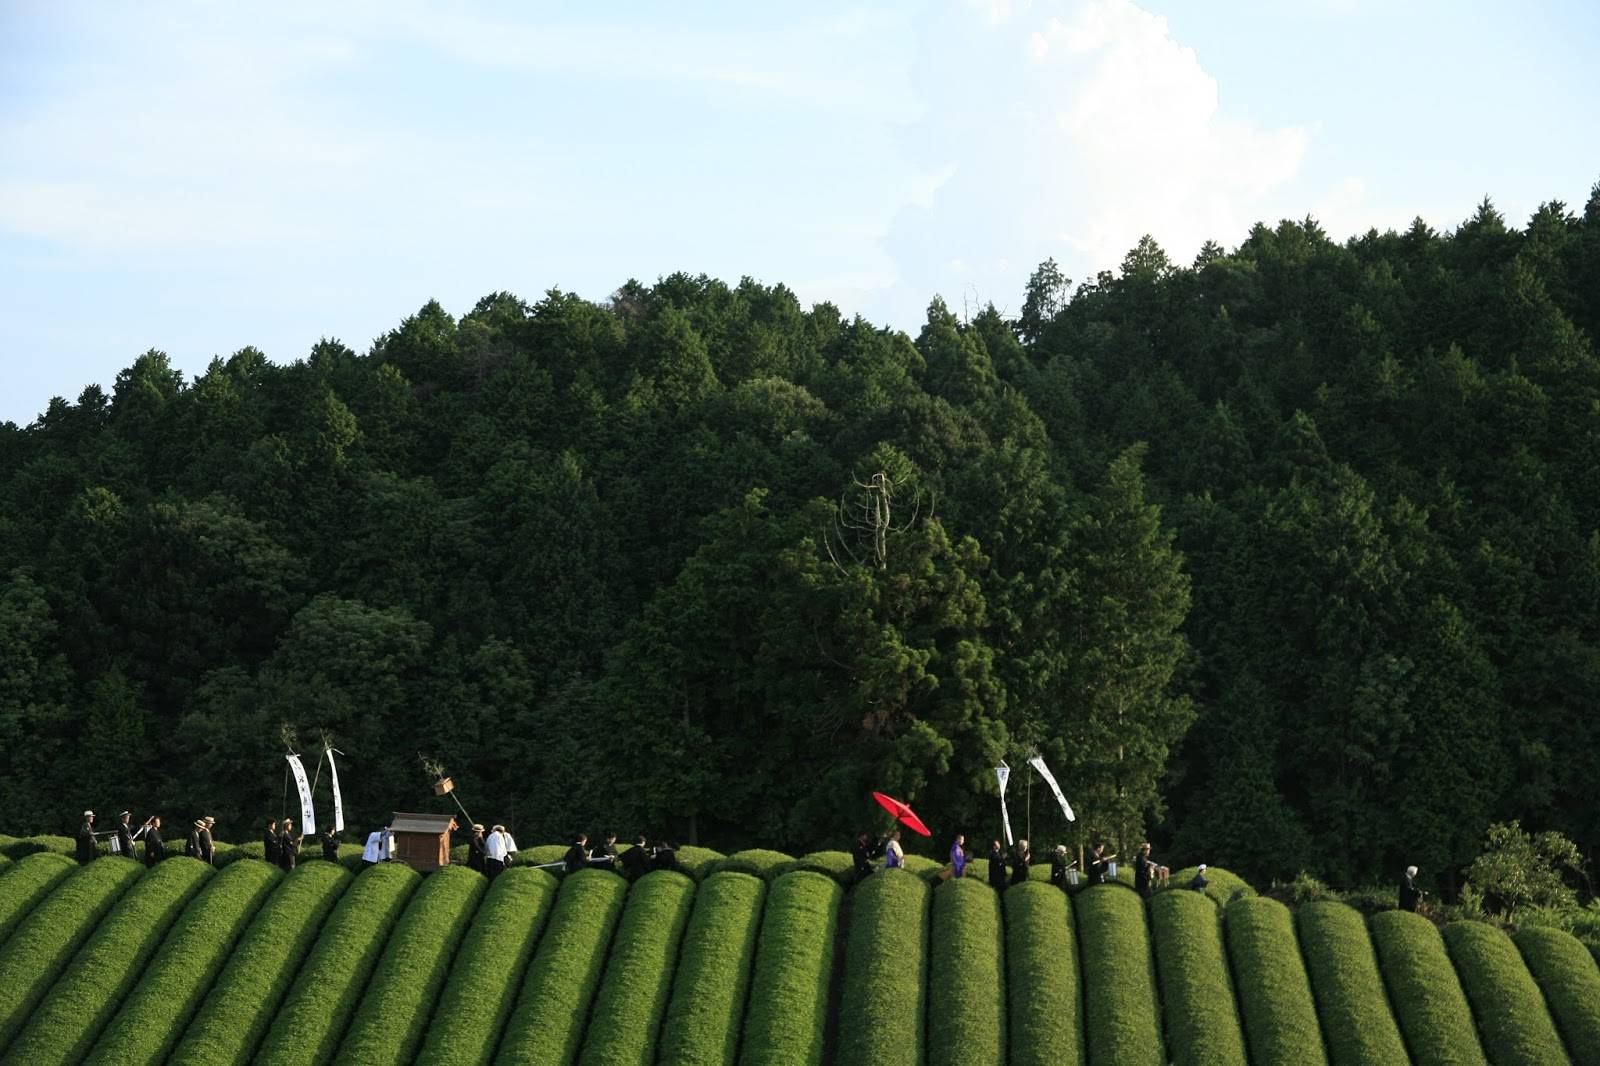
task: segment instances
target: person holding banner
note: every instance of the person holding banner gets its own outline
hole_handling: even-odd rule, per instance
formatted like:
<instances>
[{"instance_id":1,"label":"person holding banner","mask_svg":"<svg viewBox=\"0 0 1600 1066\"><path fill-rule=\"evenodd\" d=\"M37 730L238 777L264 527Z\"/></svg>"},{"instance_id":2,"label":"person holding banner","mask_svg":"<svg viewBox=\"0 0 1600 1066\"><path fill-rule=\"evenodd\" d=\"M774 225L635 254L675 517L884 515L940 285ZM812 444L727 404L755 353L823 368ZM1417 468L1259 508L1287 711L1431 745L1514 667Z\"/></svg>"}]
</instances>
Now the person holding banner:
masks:
<instances>
[{"instance_id":1,"label":"person holding banner","mask_svg":"<svg viewBox=\"0 0 1600 1066\"><path fill-rule=\"evenodd\" d=\"M147 822L142 834L144 839L144 860L148 869L165 858L165 847L160 833L161 819L153 815Z\"/></svg>"},{"instance_id":2,"label":"person holding banner","mask_svg":"<svg viewBox=\"0 0 1600 1066\"><path fill-rule=\"evenodd\" d=\"M291 871L296 867L303 836L296 836L293 831L294 827L293 819L285 818L282 823L282 830L278 838L278 864L284 871Z\"/></svg>"},{"instance_id":3,"label":"person holding banner","mask_svg":"<svg viewBox=\"0 0 1600 1066\"><path fill-rule=\"evenodd\" d=\"M1005 853L999 840L993 840L988 862L988 884L997 891L1003 891L1007 882Z\"/></svg>"},{"instance_id":4,"label":"person holding banner","mask_svg":"<svg viewBox=\"0 0 1600 1066\"><path fill-rule=\"evenodd\" d=\"M339 862L340 843L337 836L337 831L333 825L329 825L325 831L322 841L323 859L330 862Z\"/></svg>"},{"instance_id":5,"label":"person holding banner","mask_svg":"<svg viewBox=\"0 0 1600 1066\"><path fill-rule=\"evenodd\" d=\"M270 819L266 824L263 836L263 858L269 865L278 865L279 857L279 845L278 822Z\"/></svg>"},{"instance_id":6,"label":"person holding banner","mask_svg":"<svg viewBox=\"0 0 1600 1066\"><path fill-rule=\"evenodd\" d=\"M94 819L94 814L92 810L84 810L83 815L83 821L76 835L76 859L81 864L86 864L98 856L98 847L93 829Z\"/></svg>"}]
</instances>

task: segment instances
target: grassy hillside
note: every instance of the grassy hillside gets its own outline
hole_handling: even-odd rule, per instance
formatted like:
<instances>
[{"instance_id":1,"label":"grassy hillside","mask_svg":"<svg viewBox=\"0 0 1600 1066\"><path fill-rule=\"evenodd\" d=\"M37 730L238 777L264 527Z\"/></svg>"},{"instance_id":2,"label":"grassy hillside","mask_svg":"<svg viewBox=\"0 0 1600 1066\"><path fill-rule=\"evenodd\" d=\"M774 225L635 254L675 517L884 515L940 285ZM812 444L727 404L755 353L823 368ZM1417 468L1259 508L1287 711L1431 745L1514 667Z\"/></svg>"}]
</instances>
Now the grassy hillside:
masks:
<instances>
[{"instance_id":1,"label":"grassy hillside","mask_svg":"<svg viewBox=\"0 0 1600 1066\"><path fill-rule=\"evenodd\" d=\"M392 864L355 872L313 859L286 876L243 854L218 871L179 857L152 869L111 857L81 868L43 848L0 869L0 1063L327 1062L354 1063L749 1064L1158 1064L1301 1066L1413 1063L1592 1064L1600 1025L1600 975L1589 952L1567 934L1540 928L1510 938L1488 925L1457 923L1442 931L1418 916L1386 911L1368 920L1343 904L1311 903L1294 912L1238 883L1227 899L1173 888L1146 902L1121 883L1064 894L1035 880L997 896L981 880L940 881L937 868L876 875L855 887L844 863L763 852L703 856L683 874L653 873L633 884L598 870L567 878L516 867L492 885L461 866L423 877Z\"/></svg>"}]
</instances>

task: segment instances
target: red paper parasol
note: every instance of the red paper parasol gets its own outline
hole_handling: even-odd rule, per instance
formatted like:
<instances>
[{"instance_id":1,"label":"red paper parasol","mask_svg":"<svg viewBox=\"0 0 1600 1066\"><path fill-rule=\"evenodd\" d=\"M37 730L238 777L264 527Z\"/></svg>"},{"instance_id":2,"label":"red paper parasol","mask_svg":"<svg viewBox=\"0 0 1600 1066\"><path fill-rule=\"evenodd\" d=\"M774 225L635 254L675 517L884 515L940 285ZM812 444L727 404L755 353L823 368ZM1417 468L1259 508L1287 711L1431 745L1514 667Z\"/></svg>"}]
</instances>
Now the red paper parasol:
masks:
<instances>
[{"instance_id":1,"label":"red paper parasol","mask_svg":"<svg viewBox=\"0 0 1600 1066\"><path fill-rule=\"evenodd\" d=\"M872 792L874 799L900 822L921 835L931 837L931 833L922 821L908 805L898 800L878 792Z\"/></svg>"}]
</instances>

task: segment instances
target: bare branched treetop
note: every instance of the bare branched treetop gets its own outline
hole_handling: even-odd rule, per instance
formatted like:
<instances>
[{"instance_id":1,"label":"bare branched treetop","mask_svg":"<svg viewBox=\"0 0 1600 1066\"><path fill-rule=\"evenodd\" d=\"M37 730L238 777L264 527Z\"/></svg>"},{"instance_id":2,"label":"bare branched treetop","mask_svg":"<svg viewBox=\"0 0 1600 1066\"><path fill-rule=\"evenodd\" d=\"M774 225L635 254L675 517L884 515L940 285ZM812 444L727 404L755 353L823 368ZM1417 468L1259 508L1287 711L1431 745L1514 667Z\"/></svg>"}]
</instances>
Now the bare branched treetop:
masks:
<instances>
[{"instance_id":1,"label":"bare branched treetop","mask_svg":"<svg viewBox=\"0 0 1600 1066\"><path fill-rule=\"evenodd\" d=\"M887 568L889 534L908 530L915 522L920 509L920 495L914 498L910 517L900 526L894 525L893 514L895 485L892 478L881 469L864 481L852 475L852 487L841 493L840 502L834 513L834 527L825 538L832 561L843 570L843 564L833 549L836 542L841 552L855 565L871 565L880 570Z\"/></svg>"}]
</instances>

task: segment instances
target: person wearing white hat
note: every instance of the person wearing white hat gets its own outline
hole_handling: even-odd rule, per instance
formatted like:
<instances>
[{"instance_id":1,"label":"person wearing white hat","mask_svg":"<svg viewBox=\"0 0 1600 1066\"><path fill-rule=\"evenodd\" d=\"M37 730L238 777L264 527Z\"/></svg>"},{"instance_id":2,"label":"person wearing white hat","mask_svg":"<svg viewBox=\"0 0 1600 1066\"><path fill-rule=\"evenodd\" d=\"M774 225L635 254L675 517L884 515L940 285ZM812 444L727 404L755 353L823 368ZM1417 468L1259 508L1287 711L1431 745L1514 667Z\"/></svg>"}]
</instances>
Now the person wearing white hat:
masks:
<instances>
[{"instance_id":1,"label":"person wearing white hat","mask_svg":"<svg viewBox=\"0 0 1600 1066\"><path fill-rule=\"evenodd\" d=\"M1196 867L1197 871L1193 879L1189 883L1188 887L1193 890L1203 892L1208 887L1209 882L1205 875L1207 868L1206 864L1201 863Z\"/></svg>"},{"instance_id":2,"label":"person wearing white hat","mask_svg":"<svg viewBox=\"0 0 1600 1066\"><path fill-rule=\"evenodd\" d=\"M192 858L201 859L203 852L203 848L201 834L205 827L204 819L194 819L188 835L185 846L185 855Z\"/></svg>"},{"instance_id":3,"label":"person wearing white hat","mask_svg":"<svg viewBox=\"0 0 1600 1066\"><path fill-rule=\"evenodd\" d=\"M131 827L131 811L123 810L119 815L119 822L114 832L115 853L126 858L134 859L134 832Z\"/></svg>"},{"instance_id":4,"label":"person wearing white hat","mask_svg":"<svg viewBox=\"0 0 1600 1066\"><path fill-rule=\"evenodd\" d=\"M83 821L76 835L76 859L81 864L86 864L98 856L98 848L93 828L94 820L94 812L90 810L85 810L82 815Z\"/></svg>"},{"instance_id":5,"label":"person wearing white hat","mask_svg":"<svg viewBox=\"0 0 1600 1066\"><path fill-rule=\"evenodd\" d=\"M517 849L514 839L503 825L495 824L485 842L485 856L486 876L491 880L514 861L514 856Z\"/></svg>"}]
</instances>

